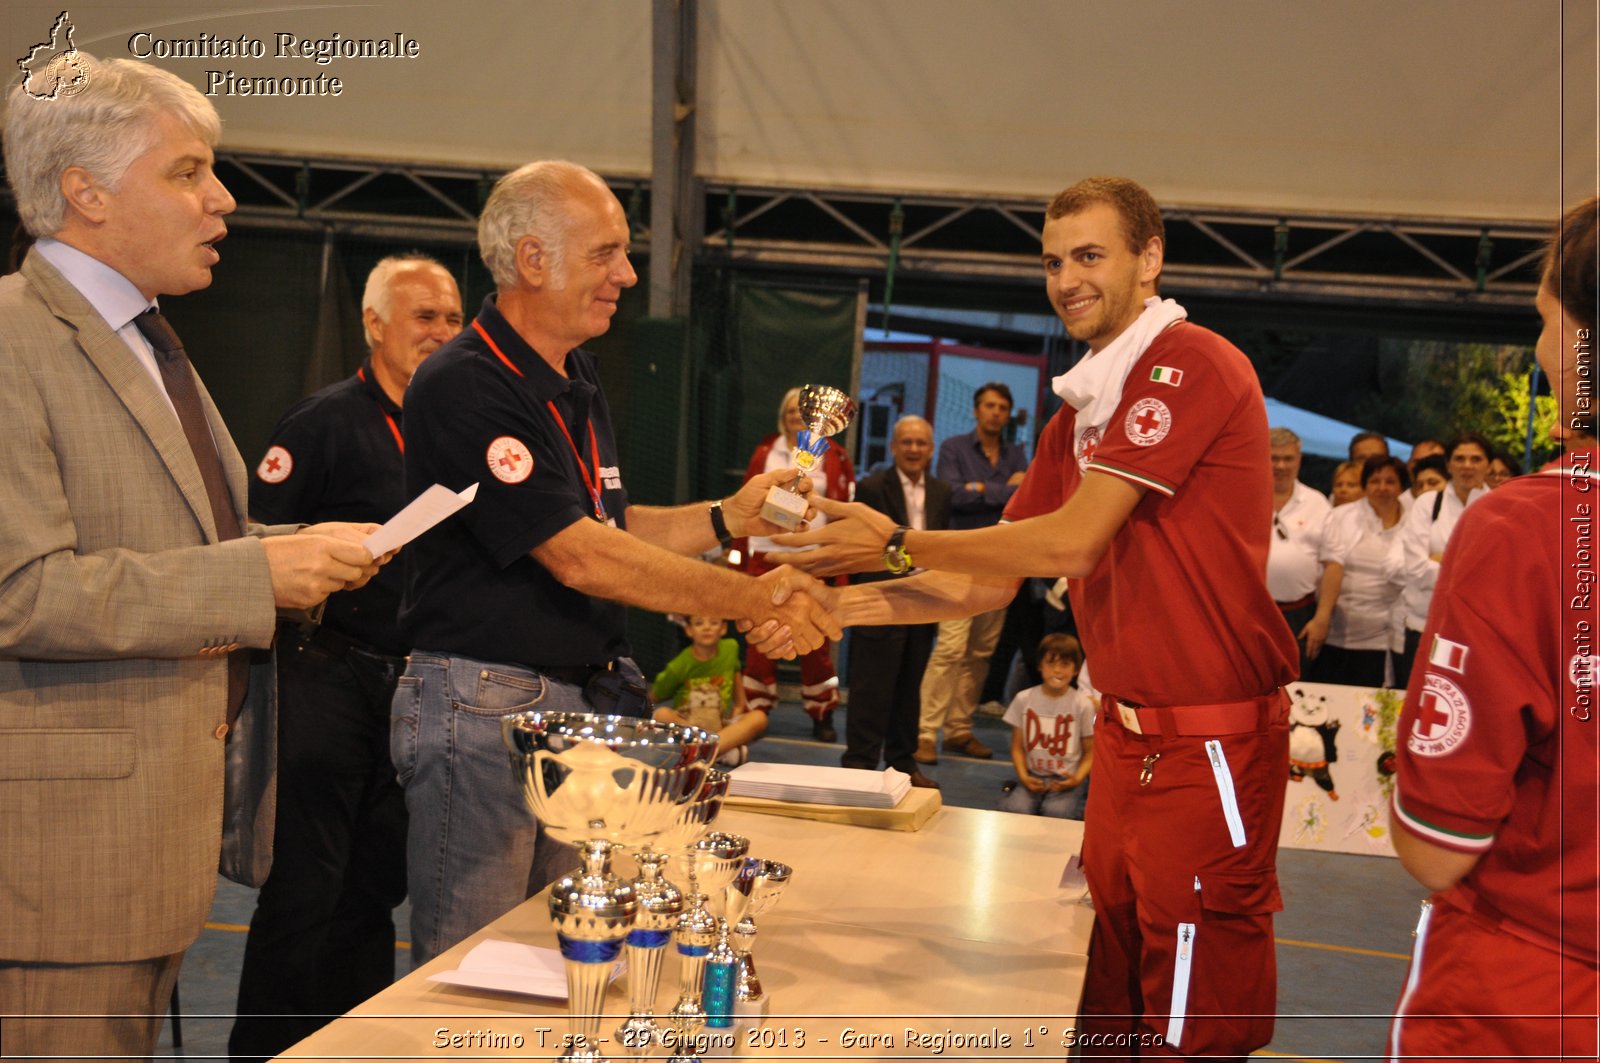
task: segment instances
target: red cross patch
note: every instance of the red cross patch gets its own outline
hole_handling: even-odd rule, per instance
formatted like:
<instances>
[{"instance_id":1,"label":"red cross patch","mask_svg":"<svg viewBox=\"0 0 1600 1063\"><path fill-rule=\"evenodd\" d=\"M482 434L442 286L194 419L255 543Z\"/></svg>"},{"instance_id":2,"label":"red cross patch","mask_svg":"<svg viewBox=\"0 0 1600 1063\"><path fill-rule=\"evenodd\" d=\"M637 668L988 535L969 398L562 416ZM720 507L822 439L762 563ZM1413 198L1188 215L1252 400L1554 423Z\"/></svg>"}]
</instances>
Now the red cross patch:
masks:
<instances>
[{"instance_id":1,"label":"red cross patch","mask_svg":"<svg viewBox=\"0 0 1600 1063\"><path fill-rule=\"evenodd\" d=\"M283 446L273 445L268 451L256 470L257 476L263 481L270 484L280 483L287 479L292 471L294 463L291 455Z\"/></svg>"},{"instance_id":2,"label":"red cross patch","mask_svg":"<svg viewBox=\"0 0 1600 1063\"><path fill-rule=\"evenodd\" d=\"M1081 470L1086 470L1094 455L1100 440L1100 430L1093 425L1084 430L1078 439L1075 448L1075 454L1076 460Z\"/></svg>"},{"instance_id":3,"label":"red cross patch","mask_svg":"<svg viewBox=\"0 0 1600 1063\"><path fill-rule=\"evenodd\" d=\"M1150 446L1160 442L1170 432L1172 425L1172 414L1166 404L1159 399L1145 398L1133 404L1125 417L1124 426L1126 437L1135 445Z\"/></svg>"},{"instance_id":4,"label":"red cross patch","mask_svg":"<svg viewBox=\"0 0 1600 1063\"><path fill-rule=\"evenodd\" d=\"M1418 756L1435 757L1449 753L1465 739L1470 729L1470 705L1463 691L1452 681L1434 672L1428 672L1417 702L1417 714L1407 742L1409 750Z\"/></svg>"},{"instance_id":5,"label":"red cross patch","mask_svg":"<svg viewBox=\"0 0 1600 1063\"><path fill-rule=\"evenodd\" d=\"M533 471L534 461L529 448L515 437L501 436L492 441L487 448L486 458L489 469L496 478L504 483L515 484L526 480Z\"/></svg>"}]
</instances>

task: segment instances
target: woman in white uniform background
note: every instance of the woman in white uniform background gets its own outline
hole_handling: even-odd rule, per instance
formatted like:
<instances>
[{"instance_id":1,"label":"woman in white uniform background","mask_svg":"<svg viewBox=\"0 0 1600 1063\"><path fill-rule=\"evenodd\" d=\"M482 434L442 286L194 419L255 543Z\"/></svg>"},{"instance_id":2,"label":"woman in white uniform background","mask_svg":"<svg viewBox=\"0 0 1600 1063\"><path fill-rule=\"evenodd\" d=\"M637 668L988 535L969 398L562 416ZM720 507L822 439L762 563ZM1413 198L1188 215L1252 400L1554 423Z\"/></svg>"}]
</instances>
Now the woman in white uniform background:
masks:
<instances>
[{"instance_id":1,"label":"woman in white uniform background","mask_svg":"<svg viewBox=\"0 0 1600 1063\"><path fill-rule=\"evenodd\" d=\"M1313 681L1375 687L1383 685L1387 677L1392 620L1400 588L1389 580L1391 550L1398 542L1405 512L1400 499L1411 483L1405 464L1393 456L1368 458L1361 470L1363 496L1358 502L1334 508L1325 525L1319 559L1324 565L1317 612L1304 631L1311 663L1306 678Z\"/></svg>"}]
</instances>

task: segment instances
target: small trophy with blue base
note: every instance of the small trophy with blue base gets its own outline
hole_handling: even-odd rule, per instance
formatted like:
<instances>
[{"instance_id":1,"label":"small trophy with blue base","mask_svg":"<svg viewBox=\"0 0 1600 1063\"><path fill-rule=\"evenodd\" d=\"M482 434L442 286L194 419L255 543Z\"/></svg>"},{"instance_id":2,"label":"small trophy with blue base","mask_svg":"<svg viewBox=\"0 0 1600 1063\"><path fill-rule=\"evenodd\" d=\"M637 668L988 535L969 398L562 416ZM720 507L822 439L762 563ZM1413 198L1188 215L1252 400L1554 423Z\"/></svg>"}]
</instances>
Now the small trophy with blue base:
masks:
<instances>
[{"instance_id":1,"label":"small trophy with blue base","mask_svg":"<svg viewBox=\"0 0 1600 1063\"><path fill-rule=\"evenodd\" d=\"M803 522L808 505L795 488L807 477L829 447L829 438L844 430L850 424L855 412L855 403L849 395L837 388L815 385L802 386L798 399L800 416L806 426L798 432L793 463L800 469L800 476L789 486L772 486L762 506L761 515L764 520L793 532Z\"/></svg>"}]
</instances>

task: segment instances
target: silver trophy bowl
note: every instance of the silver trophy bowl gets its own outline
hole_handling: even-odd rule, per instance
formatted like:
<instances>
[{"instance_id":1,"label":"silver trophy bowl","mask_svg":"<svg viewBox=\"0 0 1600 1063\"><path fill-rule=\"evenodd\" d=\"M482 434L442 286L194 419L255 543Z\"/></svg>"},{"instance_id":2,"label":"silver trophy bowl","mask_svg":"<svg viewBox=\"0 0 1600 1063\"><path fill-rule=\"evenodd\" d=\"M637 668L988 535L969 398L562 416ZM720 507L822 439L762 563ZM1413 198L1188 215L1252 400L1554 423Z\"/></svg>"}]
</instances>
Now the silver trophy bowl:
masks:
<instances>
[{"instance_id":1,"label":"silver trophy bowl","mask_svg":"<svg viewBox=\"0 0 1600 1063\"><path fill-rule=\"evenodd\" d=\"M836 387L817 385L805 385L801 389L798 399L799 410L803 421L813 434L819 437L830 437L845 429L854 417L857 405L848 394Z\"/></svg>"},{"instance_id":2,"label":"silver trophy bowl","mask_svg":"<svg viewBox=\"0 0 1600 1063\"><path fill-rule=\"evenodd\" d=\"M715 736L696 728L623 717L574 713L529 711L503 716L501 732L526 801L551 836L576 845L584 868L552 885L549 906L566 968L571 1033L560 1063L605 1063L597 1047L602 1005L612 966L639 911L639 902L631 885L611 873L611 853L619 847L644 845L667 831L704 786L716 746Z\"/></svg>"},{"instance_id":3,"label":"silver trophy bowl","mask_svg":"<svg viewBox=\"0 0 1600 1063\"><path fill-rule=\"evenodd\" d=\"M701 792L715 754L716 736L697 728L626 717L563 712L526 711L502 718L502 733L527 802L551 836L581 846L596 840L632 846L644 845L671 827L680 810Z\"/></svg>"}]
</instances>

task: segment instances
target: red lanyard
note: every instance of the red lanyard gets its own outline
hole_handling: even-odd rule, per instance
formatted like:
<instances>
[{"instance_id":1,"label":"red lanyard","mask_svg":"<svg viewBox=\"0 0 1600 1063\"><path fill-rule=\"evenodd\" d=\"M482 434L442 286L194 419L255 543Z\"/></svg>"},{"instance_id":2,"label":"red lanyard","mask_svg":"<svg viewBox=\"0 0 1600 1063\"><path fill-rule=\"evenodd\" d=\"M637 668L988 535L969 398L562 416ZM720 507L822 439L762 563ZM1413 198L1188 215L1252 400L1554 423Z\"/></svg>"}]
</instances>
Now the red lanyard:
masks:
<instances>
[{"instance_id":1,"label":"red lanyard","mask_svg":"<svg viewBox=\"0 0 1600 1063\"><path fill-rule=\"evenodd\" d=\"M375 397L374 400L385 419L402 456L405 449L403 436L395 420ZM363 368L358 368L357 376L364 384L367 379Z\"/></svg>"},{"instance_id":2,"label":"red lanyard","mask_svg":"<svg viewBox=\"0 0 1600 1063\"><path fill-rule=\"evenodd\" d=\"M603 523L607 520L600 487L600 471L597 438L591 420L588 425L589 442L594 465L594 473L592 478L564 421L553 401L547 401L547 406L567 440L573 452L578 468L593 502L595 518Z\"/></svg>"},{"instance_id":3,"label":"red lanyard","mask_svg":"<svg viewBox=\"0 0 1600 1063\"><path fill-rule=\"evenodd\" d=\"M607 518L602 499L598 443L591 419L587 425L594 472L592 477L562 416L553 401L547 401L547 407L567 440L574 456L579 471L593 503L595 519L605 523ZM497 357L518 377L525 377L524 373L508 358L478 321L474 319L472 325Z\"/></svg>"}]
</instances>

